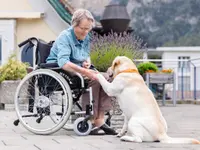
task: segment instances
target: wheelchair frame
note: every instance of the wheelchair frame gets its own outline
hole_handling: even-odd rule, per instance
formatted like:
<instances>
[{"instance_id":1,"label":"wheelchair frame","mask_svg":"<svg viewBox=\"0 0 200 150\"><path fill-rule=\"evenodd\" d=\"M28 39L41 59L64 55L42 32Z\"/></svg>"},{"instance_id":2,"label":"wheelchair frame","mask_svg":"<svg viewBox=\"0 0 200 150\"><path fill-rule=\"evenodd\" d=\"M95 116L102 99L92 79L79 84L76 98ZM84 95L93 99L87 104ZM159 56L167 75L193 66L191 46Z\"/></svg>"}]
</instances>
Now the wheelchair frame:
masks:
<instances>
[{"instance_id":1,"label":"wheelchair frame","mask_svg":"<svg viewBox=\"0 0 200 150\"><path fill-rule=\"evenodd\" d=\"M84 115L84 117L80 117L75 120L74 125L74 130L77 135L85 136L89 134L92 129L91 119L93 115L93 104L94 102L92 94L92 88L87 88L87 82L79 73L75 73L75 76L70 73L65 71L58 67L58 65L54 63L52 64L47 64L45 61L49 54L52 46L53 42L46 43L42 40L33 37L24 41L17 46L21 47L29 43L29 48L34 48L33 56L34 60L33 67L33 71L27 74L22 80L18 86L16 91L15 98L14 103L15 101L15 107L18 119L14 121L14 125L18 125L19 122L28 130L33 133L38 134L44 135L51 134L63 128L68 129L65 126L71 115L75 115L79 114ZM51 118L54 124L56 124L55 127L39 130L32 127L27 123L24 119L31 117L36 117L35 123L39 126L41 122L45 121L44 118L51 115L51 108L50 103L53 103L50 97L52 95L45 96L41 91L45 89L45 85L41 84L40 79L46 78L47 76L51 76L52 80L49 82L54 81L60 84L58 87L64 89L61 95L63 100L63 94L65 98L65 104L62 100L62 112L56 112L55 115L62 118L58 121ZM20 112L20 98L24 96L19 96L22 89L27 89L26 94L32 91L33 94L30 94L30 97L28 101L28 114L23 116ZM89 105L86 105L86 111L83 111L79 103L79 100L82 94L87 91L89 91L90 102ZM78 86L73 89L71 85L73 85L72 81L74 77L76 77L75 81L79 83L79 88ZM71 110L74 104L82 111L76 112ZM35 100L31 101L34 108L34 105L38 106L35 109L33 108L30 109L30 99L33 99L34 96ZM50 89L49 84L46 88L48 94L48 88ZM38 93L37 99L35 98L36 93ZM36 92L36 85L38 88L38 92ZM37 113L31 114L34 110ZM33 81L33 84L29 83ZM46 112L47 109L50 112ZM27 85L23 84L27 83ZM68 97L65 96L68 95Z\"/></svg>"}]
</instances>

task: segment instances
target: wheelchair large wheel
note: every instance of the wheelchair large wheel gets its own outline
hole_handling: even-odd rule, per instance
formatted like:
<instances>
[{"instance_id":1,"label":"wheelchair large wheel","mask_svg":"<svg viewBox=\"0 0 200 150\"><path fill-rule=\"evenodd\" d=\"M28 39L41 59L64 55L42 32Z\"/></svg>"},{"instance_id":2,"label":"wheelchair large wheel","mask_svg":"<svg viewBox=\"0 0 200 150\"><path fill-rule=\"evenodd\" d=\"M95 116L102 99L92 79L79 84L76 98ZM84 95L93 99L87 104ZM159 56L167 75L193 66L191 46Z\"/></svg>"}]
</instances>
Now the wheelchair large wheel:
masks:
<instances>
[{"instance_id":1,"label":"wheelchair large wheel","mask_svg":"<svg viewBox=\"0 0 200 150\"><path fill-rule=\"evenodd\" d=\"M54 71L46 69L39 69L30 73L24 77L17 88L15 95L15 106L16 112L20 122L25 128L33 133L42 135L51 134L57 131L63 127L68 120L71 114L73 102L72 104L72 97L71 90L67 82L61 75Z\"/></svg>"}]
</instances>

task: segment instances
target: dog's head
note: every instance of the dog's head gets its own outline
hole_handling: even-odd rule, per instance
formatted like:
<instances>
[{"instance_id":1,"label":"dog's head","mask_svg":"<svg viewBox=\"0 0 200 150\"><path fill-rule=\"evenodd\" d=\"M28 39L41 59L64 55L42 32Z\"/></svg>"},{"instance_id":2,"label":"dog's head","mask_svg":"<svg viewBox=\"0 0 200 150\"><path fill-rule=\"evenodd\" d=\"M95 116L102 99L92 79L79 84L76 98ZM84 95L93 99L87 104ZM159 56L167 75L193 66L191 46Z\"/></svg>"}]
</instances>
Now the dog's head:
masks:
<instances>
[{"instance_id":1,"label":"dog's head","mask_svg":"<svg viewBox=\"0 0 200 150\"><path fill-rule=\"evenodd\" d=\"M118 56L113 60L112 65L108 70L108 74L111 76L115 76L114 77L121 72L128 69L133 69L138 70L136 66L133 62L132 60L125 56Z\"/></svg>"}]
</instances>

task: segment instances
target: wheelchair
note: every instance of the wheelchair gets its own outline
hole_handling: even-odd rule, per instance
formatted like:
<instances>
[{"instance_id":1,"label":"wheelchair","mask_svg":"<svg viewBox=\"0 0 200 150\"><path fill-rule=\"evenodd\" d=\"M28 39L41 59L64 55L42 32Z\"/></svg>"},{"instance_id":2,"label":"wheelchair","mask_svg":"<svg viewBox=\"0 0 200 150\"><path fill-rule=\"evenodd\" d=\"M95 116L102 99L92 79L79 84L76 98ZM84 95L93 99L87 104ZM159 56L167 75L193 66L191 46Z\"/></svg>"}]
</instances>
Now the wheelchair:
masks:
<instances>
[{"instance_id":1,"label":"wheelchair","mask_svg":"<svg viewBox=\"0 0 200 150\"><path fill-rule=\"evenodd\" d=\"M31 72L26 75L19 84L16 90L14 102L16 112L18 119L14 121L14 125L18 125L20 123L28 130L34 134L45 135L53 134L62 128L67 129L66 124L74 115L76 119L73 123L73 129L76 134L81 136L85 136L89 134L92 129L92 125L91 120L93 116L93 105L94 101L92 95L92 87L88 88L88 84L89 80L84 78L78 73L71 73L63 70L55 63L46 63L46 58L48 57L51 48L54 42L52 41L48 43L40 39L34 38L36 37L32 37L17 45L20 47L28 45L26 50L32 48L34 49L33 56L35 63ZM89 92L90 102L87 106L86 104L84 111L80 103L81 95L85 92ZM106 121L109 125L111 116L108 111L108 117ZM78 108L78 110L73 108Z\"/></svg>"}]
</instances>

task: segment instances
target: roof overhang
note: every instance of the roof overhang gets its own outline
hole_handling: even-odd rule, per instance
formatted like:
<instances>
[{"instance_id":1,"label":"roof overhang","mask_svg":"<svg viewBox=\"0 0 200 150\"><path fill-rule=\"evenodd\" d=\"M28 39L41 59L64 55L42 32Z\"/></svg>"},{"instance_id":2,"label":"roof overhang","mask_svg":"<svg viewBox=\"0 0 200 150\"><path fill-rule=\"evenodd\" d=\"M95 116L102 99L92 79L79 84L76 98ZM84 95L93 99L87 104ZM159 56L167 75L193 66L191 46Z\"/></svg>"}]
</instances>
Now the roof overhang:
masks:
<instances>
[{"instance_id":1,"label":"roof overhang","mask_svg":"<svg viewBox=\"0 0 200 150\"><path fill-rule=\"evenodd\" d=\"M35 19L42 18L44 15L44 13L42 12L0 12L0 19Z\"/></svg>"}]
</instances>

